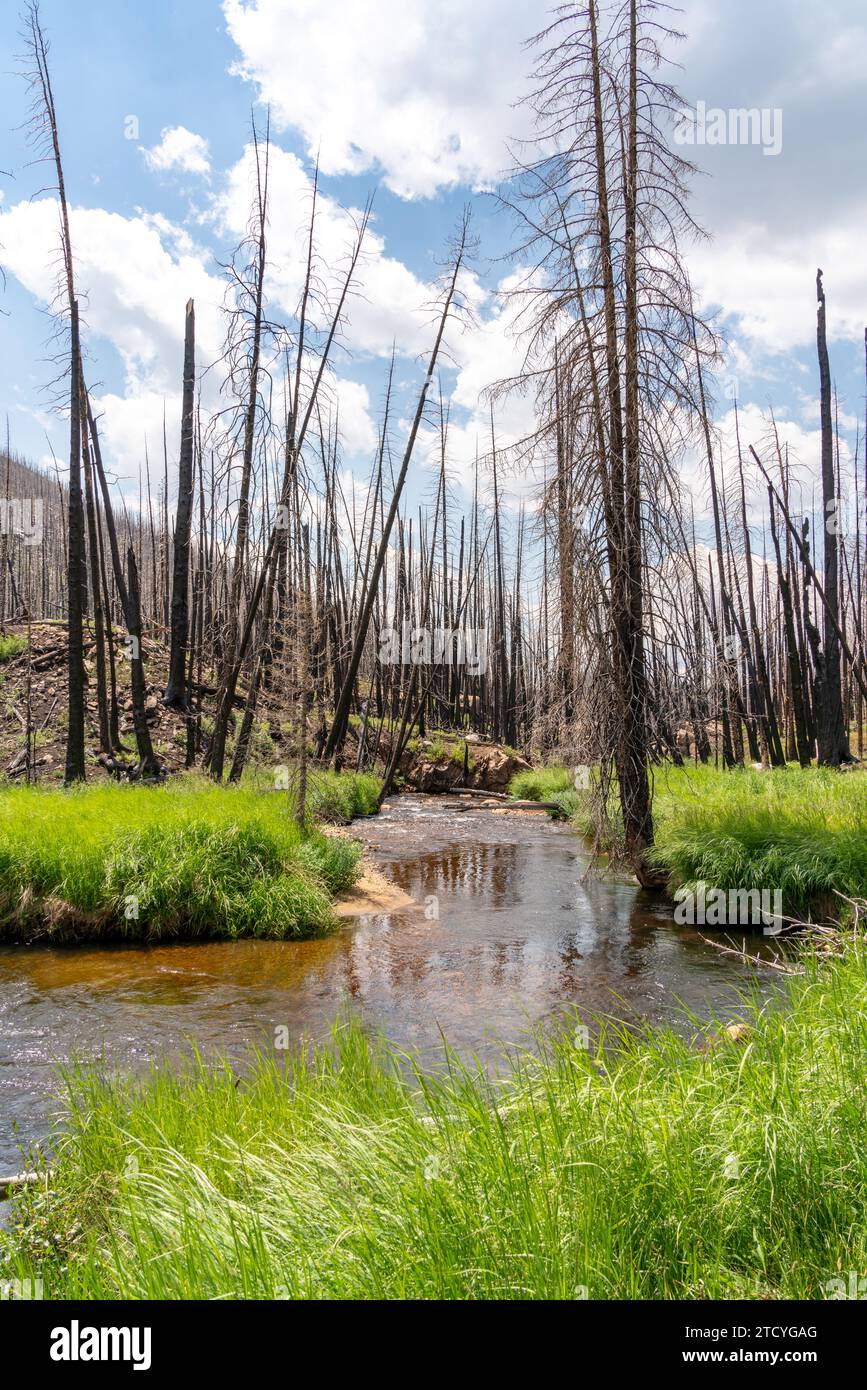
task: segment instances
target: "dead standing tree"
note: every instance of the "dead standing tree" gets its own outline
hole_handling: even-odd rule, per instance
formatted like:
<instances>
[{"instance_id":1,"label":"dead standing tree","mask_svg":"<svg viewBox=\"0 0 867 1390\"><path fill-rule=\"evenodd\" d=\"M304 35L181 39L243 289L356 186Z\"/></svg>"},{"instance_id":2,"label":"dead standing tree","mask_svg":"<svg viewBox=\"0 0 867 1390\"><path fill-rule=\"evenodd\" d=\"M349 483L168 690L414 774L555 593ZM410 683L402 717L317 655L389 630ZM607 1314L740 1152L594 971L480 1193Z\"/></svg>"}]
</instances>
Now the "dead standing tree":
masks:
<instances>
[{"instance_id":1,"label":"dead standing tree","mask_svg":"<svg viewBox=\"0 0 867 1390\"><path fill-rule=\"evenodd\" d=\"M469 216L465 213L447 280L435 340L428 363L427 371L420 390L415 413L365 593L363 597L348 666L337 702L334 718L323 752L326 760L336 755L342 747L364 646L377 597L383 568L401 497L424 414L427 394L434 375L446 328L456 297L459 276L468 251Z\"/></svg>"},{"instance_id":2,"label":"dead standing tree","mask_svg":"<svg viewBox=\"0 0 867 1390\"><path fill-rule=\"evenodd\" d=\"M816 276L817 302L817 347L820 382L821 466L824 529L824 585L827 610L824 628L824 651L820 649L817 633L814 642L819 700L817 712L817 751L819 764L837 766L851 757L843 715L840 644L838 637L840 585L839 572L839 530L841 521L839 493L835 476L833 430L831 404L831 381L826 328L826 305L821 269Z\"/></svg>"},{"instance_id":3,"label":"dead standing tree","mask_svg":"<svg viewBox=\"0 0 867 1390\"><path fill-rule=\"evenodd\" d=\"M67 617L68 621L68 723L65 774L66 785L85 779L85 730L86 708L83 648L83 617L86 599L86 552L81 477L81 364L78 303L76 297L69 215L59 138L59 129L48 64L48 44L41 27L38 2L34 0L25 12L25 39L32 68L29 77L33 100L31 114L31 133L55 168L60 215L62 270L62 290L69 319L70 347L70 388L69 392L70 454L68 493Z\"/></svg>"},{"instance_id":4,"label":"dead standing tree","mask_svg":"<svg viewBox=\"0 0 867 1390\"><path fill-rule=\"evenodd\" d=\"M131 669L131 688L133 711L133 722L139 758L138 774L148 781L160 776L160 767L154 751L146 718L146 686L141 637L142 631L141 600L134 549L131 545L128 550L128 571L130 582L125 579L113 509L102 459L97 423L89 403L87 411L90 441L93 449L93 461L102 498L104 516L112 563L113 576L127 631L127 653Z\"/></svg>"},{"instance_id":5,"label":"dead standing tree","mask_svg":"<svg viewBox=\"0 0 867 1390\"><path fill-rule=\"evenodd\" d=\"M186 304L181 433L178 476L178 492L174 542L174 558L171 609L171 632L168 680L163 702L168 706L186 711L190 707L186 683L186 653L189 627L188 602L193 490L195 379L195 324L194 305L192 299Z\"/></svg>"},{"instance_id":6,"label":"dead standing tree","mask_svg":"<svg viewBox=\"0 0 867 1390\"><path fill-rule=\"evenodd\" d=\"M311 363L312 375L305 408L301 409L302 362L297 363L296 388L290 400L285 439L283 470L276 515L244 615L244 620L231 662L225 664L218 694L218 706L208 760L211 776L218 781L223 777L228 730L242 668L250 650L255 624L261 612L264 632L269 628L281 554L284 547L287 520L290 515L295 477L335 341L344 318L347 299L356 274L371 213L369 202L359 220L347 267L339 286L337 298L319 354ZM304 318L311 291L312 259L308 259L307 281L302 295L301 323L296 351L305 361Z\"/></svg>"},{"instance_id":7,"label":"dead standing tree","mask_svg":"<svg viewBox=\"0 0 867 1390\"><path fill-rule=\"evenodd\" d=\"M658 22L655 0L631 0L607 15L601 30L596 0L560 7L552 24L533 41L541 51L531 103L538 124L534 157L519 164L521 197L509 200L523 228L517 254L535 256L534 272L520 289L528 346L524 382L536 381L542 418L557 423L567 406L582 437L590 442L590 464L605 531L605 657L597 664L606 681L596 698L611 705L609 758L616 771L626 857L643 885L656 888L662 882L649 857L653 834L648 766L651 718L646 654L645 607L649 590L644 541L668 458L683 433L682 416L699 419L693 348L697 336L699 357L712 357L714 347L704 326L694 322L679 242L700 232L687 210L687 182L692 168L669 148L667 124L683 108L674 90L657 76L662 60L658 37L674 37Z\"/></svg>"},{"instance_id":8,"label":"dead standing tree","mask_svg":"<svg viewBox=\"0 0 867 1390\"><path fill-rule=\"evenodd\" d=\"M237 303L230 316L229 348L230 378L239 373L245 376L244 388L241 469L231 582L228 602L225 659L230 667L235 654L242 590L247 571L251 484L259 402L261 362L264 331L264 291L266 260L266 233L268 213L268 184L270 153L270 126L266 130L264 153L260 148L255 122L252 129L255 178L255 199L248 240L252 253L250 267L242 274L232 265L232 285L237 294Z\"/></svg>"}]
</instances>

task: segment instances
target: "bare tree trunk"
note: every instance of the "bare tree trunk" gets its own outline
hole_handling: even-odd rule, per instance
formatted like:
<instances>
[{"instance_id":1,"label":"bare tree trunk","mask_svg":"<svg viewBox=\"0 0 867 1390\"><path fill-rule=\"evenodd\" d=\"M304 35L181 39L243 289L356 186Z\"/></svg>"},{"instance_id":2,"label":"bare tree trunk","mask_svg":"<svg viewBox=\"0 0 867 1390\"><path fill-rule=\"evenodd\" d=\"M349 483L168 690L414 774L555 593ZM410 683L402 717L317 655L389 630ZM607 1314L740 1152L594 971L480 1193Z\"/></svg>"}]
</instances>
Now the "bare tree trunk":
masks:
<instances>
[{"instance_id":1,"label":"bare tree trunk","mask_svg":"<svg viewBox=\"0 0 867 1390\"><path fill-rule=\"evenodd\" d=\"M811 753L805 717L801 665L796 636L790 588L783 566L775 519L774 496L769 486L768 492L770 513L770 524L777 564L779 590L782 604L789 676L792 702L796 750L800 765L806 767L811 764Z\"/></svg>"},{"instance_id":2,"label":"bare tree trunk","mask_svg":"<svg viewBox=\"0 0 867 1390\"><path fill-rule=\"evenodd\" d=\"M820 380L821 462L824 527L824 586L828 619L825 623L822 675L817 716L818 761L820 765L839 766L841 761L849 761L851 757L843 716L840 653L840 646L836 633L839 622L839 555L838 530L841 520L834 472L830 369L826 335L826 308L821 269L816 278L818 306L817 317L817 345Z\"/></svg>"},{"instance_id":3,"label":"bare tree trunk","mask_svg":"<svg viewBox=\"0 0 867 1390\"><path fill-rule=\"evenodd\" d=\"M110 755L112 751L112 741L110 733L106 673L105 642L105 631L99 548L85 397L83 382L79 382L81 438L81 449L84 468L85 498L93 607L98 718L100 743L100 751Z\"/></svg>"},{"instance_id":4,"label":"bare tree trunk","mask_svg":"<svg viewBox=\"0 0 867 1390\"><path fill-rule=\"evenodd\" d=\"M83 607L85 587L85 548L81 480L81 449L79 321L77 301L73 301L71 315L70 462L68 492L68 688L68 724L65 771L65 785L86 779L85 758L85 677L83 657Z\"/></svg>"},{"instance_id":5,"label":"bare tree trunk","mask_svg":"<svg viewBox=\"0 0 867 1390\"><path fill-rule=\"evenodd\" d=\"M131 545L128 550L128 626L130 641L131 678L133 705L133 718L137 743L140 752L139 775L147 781L160 777L160 768L154 753L146 718L146 691L142 658L142 631L139 580L134 550Z\"/></svg>"},{"instance_id":6,"label":"bare tree trunk","mask_svg":"<svg viewBox=\"0 0 867 1390\"><path fill-rule=\"evenodd\" d=\"M654 842L648 773L647 685L644 646L643 597L643 567L639 406L637 245L638 132L637 127L637 0L630 0L629 23L629 75L628 142L625 199L625 318L624 509L622 577L626 590L619 637L626 683L623 706L624 724L618 779L627 858L643 886L660 888L665 880L647 864L647 852Z\"/></svg>"},{"instance_id":7,"label":"bare tree trunk","mask_svg":"<svg viewBox=\"0 0 867 1390\"><path fill-rule=\"evenodd\" d=\"M92 410L88 404L88 416L95 468L99 482L116 586L120 600L128 635L132 677L133 724L136 736L140 769L149 776L156 774L159 770L145 716L146 687L143 663L140 600L138 589L138 576L133 545L129 546L128 561L130 571L135 573L136 587L135 601L124 577L113 511L102 461L98 431Z\"/></svg>"},{"instance_id":8,"label":"bare tree trunk","mask_svg":"<svg viewBox=\"0 0 867 1390\"><path fill-rule=\"evenodd\" d=\"M397 479L358 622L348 668L342 686L330 732L322 756L327 760L333 756L342 744L359 667L395 518L424 412L427 392L435 370L444 332L456 290L458 277L467 248L468 223L465 217L433 348L418 400L415 415Z\"/></svg>"},{"instance_id":9,"label":"bare tree trunk","mask_svg":"<svg viewBox=\"0 0 867 1390\"><path fill-rule=\"evenodd\" d=\"M192 516L193 484L195 362L195 323L194 304L191 298L186 306L181 433L178 476L178 492L174 544L174 561L171 609L171 640L168 681L164 697L165 705L187 711L189 704L185 669L188 626L189 559Z\"/></svg>"}]
</instances>

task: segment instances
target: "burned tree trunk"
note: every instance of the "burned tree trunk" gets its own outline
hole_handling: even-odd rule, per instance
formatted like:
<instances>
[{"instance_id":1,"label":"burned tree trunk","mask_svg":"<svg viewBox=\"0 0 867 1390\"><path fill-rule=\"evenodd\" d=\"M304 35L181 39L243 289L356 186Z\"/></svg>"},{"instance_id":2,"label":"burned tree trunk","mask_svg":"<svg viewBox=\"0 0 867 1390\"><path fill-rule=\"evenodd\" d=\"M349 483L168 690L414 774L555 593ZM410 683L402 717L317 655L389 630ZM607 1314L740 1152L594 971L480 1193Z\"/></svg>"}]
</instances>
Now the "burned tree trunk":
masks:
<instances>
[{"instance_id":1,"label":"burned tree trunk","mask_svg":"<svg viewBox=\"0 0 867 1390\"><path fill-rule=\"evenodd\" d=\"M140 588L134 550L131 545L128 550L128 623L134 728L140 757L138 772L143 779L151 780L160 777L160 768L154 753L146 717L146 690L142 658L142 633Z\"/></svg>"},{"instance_id":2,"label":"burned tree trunk","mask_svg":"<svg viewBox=\"0 0 867 1390\"><path fill-rule=\"evenodd\" d=\"M784 571L775 518L774 494L768 487L770 525L778 571L778 584L783 611L787 659L792 702L796 751L800 765L804 767L811 766L811 753L804 704L802 669L796 634L790 586Z\"/></svg>"},{"instance_id":3,"label":"burned tree trunk","mask_svg":"<svg viewBox=\"0 0 867 1390\"><path fill-rule=\"evenodd\" d=\"M623 704L623 744L617 770L627 858L643 886L661 887L661 875L647 865L647 853L654 840L648 772L648 694L644 644L642 510L639 404L637 238L637 206L638 190L637 67L638 45L636 0L630 0L629 19L628 137L625 186L624 342L624 476L621 579L625 591L616 636L622 655L621 674L627 679Z\"/></svg>"},{"instance_id":4,"label":"burned tree trunk","mask_svg":"<svg viewBox=\"0 0 867 1390\"><path fill-rule=\"evenodd\" d=\"M331 728L322 756L327 760L336 754L342 745L361 658L377 595L388 546L424 412L428 389L434 374L446 326L457 289L458 279L467 248L468 225L465 219L439 321L436 337L429 361L427 372L420 391L415 414L399 472L360 612L348 667L343 680Z\"/></svg>"},{"instance_id":5,"label":"burned tree trunk","mask_svg":"<svg viewBox=\"0 0 867 1390\"><path fill-rule=\"evenodd\" d=\"M838 766L851 758L843 716L840 647L837 632L839 625L839 548L840 500L837 494L833 453L833 434L831 404L831 383L826 331L826 306L821 269L816 278L818 307L817 314L817 342L820 382L821 461L824 532L824 585L827 612L824 627L824 649L816 668L821 670L821 682L818 689L817 729L818 761L820 765Z\"/></svg>"},{"instance_id":6,"label":"burned tree trunk","mask_svg":"<svg viewBox=\"0 0 867 1390\"><path fill-rule=\"evenodd\" d=\"M73 300L71 310L71 327L70 458L68 493L68 686L68 724L65 769L65 785L85 780L85 723L86 711L83 651L83 612L86 587L84 519L81 484L81 446L79 326L77 301Z\"/></svg>"},{"instance_id":7,"label":"burned tree trunk","mask_svg":"<svg viewBox=\"0 0 867 1390\"><path fill-rule=\"evenodd\" d=\"M79 383L81 438L81 448L84 471L86 516L93 610L99 734L101 752L110 755L113 749L109 720L108 696L106 674L105 629L103 598L100 568L100 554L90 452L85 395L82 382Z\"/></svg>"},{"instance_id":8,"label":"burned tree trunk","mask_svg":"<svg viewBox=\"0 0 867 1390\"><path fill-rule=\"evenodd\" d=\"M92 411L88 403L87 412L94 463L103 503L103 509L111 554L114 577L128 635L128 653L131 663L132 680L133 722L136 736L140 768L153 776L159 771L146 721L145 712L146 687L141 642L141 609L137 570L133 546L129 547L128 562L130 573L134 572L136 592L134 596L124 576L113 511L102 461L98 431Z\"/></svg>"},{"instance_id":9,"label":"burned tree trunk","mask_svg":"<svg viewBox=\"0 0 867 1390\"><path fill-rule=\"evenodd\" d=\"M185 679L186 651L188 636L188 612L189 566L193 488L195 362L195 317L193 300L189 299L186 308L181 433L178 478L178 492L175 528L169 671L163 702L170 707L186 711L189 702Z\"/></svg>"}]
</instances>

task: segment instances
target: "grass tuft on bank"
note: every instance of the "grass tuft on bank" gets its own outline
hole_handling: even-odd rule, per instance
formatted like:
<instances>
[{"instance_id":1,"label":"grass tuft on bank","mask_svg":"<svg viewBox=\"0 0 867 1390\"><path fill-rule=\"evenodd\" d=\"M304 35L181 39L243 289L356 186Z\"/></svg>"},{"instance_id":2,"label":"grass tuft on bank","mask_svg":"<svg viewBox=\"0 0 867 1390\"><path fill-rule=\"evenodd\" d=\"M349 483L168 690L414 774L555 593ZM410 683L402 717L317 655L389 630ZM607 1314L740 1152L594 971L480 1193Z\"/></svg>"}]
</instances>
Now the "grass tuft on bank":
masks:
<instances>
[{"instance_id":1,"label":"grass tuft on bank","mask_svg":"<svg viewBox=\"0 0 867 1390\"><path fill-rule=\"evenodd\" d=\"M654 767L655 861L669 873L672 888L684 885L694 888L700 880L719 889L782 889L787 912L804 913L833 899L835 891L854 898L867 895L867 773L792 767L765 772L742 768L725 771L708 766L678 768L667 765ZM560 797L580 830L588 831L593 798L585 792L571 790L573 777L569 769L550 767L519 774L509 786L513 796L546 801Z\"/></svg>"},{"instance_id":2,"label":"grass tuft on bank","mask_svg":"<svg viewBox=\"0 0 867 1390\"><path fill-rule=\"evenodd\" d=\"M653 1299L826 1298L849 1272L867 1269L867 952L856 944L846 958L788 981L787 1001L744 1007L752 1026L745 1041L696 1050L670 1030L610 1039L605 1053L585 1050L566 1031L539 1056L522 1052L500 1084L457 1064L441 1079L406 1074L392 1050L366 1039L354 1024L337 1027L332 1046L282 1064L263 1055L246 1075L194 1060L185 1076L157 1069L145 1084L107 1079L88 1069L68 1076L68 1115L49 1193L32 1191L5 1241L4 1277L43 1277L46 1298L258 1299L265 1298Z\"/></svg>"},{"instance_id":3,"label":"grass tuft on bank","mask_svg":"<svg viewBox=\"0 0 867 1390\"><path fill-rule=\"evenodd\" d=\"M321 772L317 769L310 777L308 788L308 808L311 815L318 819L338 823L348 823L354 818L376 814L378 810L378 797L382 783L380 778L370 773L347 773Z\"/></svg>"},{"instance_id":4,"label":"grass tuft on bank","mask_svg":"<svg viewBox=\"0 0 867 1390\"><path fill-rule=\"evenodd\" d=\"M186 778L159 787L92 785L67 791L22 786L0 788L0 939L63 941L119 939L155 941L173 938L261 936L274 939L320 933L333 924L331 899L354 883L360 851L356 844L312 830L302 833L292 820L292 804L286 794L264 794L251 787L216 786L200 778ZM351 803L355 793L349 788L339 794Z\"/></svg>"},{"instance_id":5,"label":"grass tuft on bank","mask_svg":"<svg viewBox=\"0 0 867 1390\"><path fill-rule=\"evenodd\" d=\"M854 898L867 895L867 777L865 773L791 767L767 772L745 769L722 772L711 769L664 769L656 774L657 861L668 870L674 886L702 881L720 888L780 889L789 912L806 913L814 906L834 901L835 891Z\"/></svg>"},{"instance_id":6,"label":"grass tuft on bank","mask_svg":"<svg viewBox=\"0 0 867 1390\"><path fill-rule=\"evenodd\" d=\"M551 802L558 805L559 811L550 813L557 819L575 819L579 815L583 802L581 794L575 789L575 774L573 770L555 765L550 765L519 772L511 780L509 786L510 795L516 799Z\"/></svg>"}]
</instances>

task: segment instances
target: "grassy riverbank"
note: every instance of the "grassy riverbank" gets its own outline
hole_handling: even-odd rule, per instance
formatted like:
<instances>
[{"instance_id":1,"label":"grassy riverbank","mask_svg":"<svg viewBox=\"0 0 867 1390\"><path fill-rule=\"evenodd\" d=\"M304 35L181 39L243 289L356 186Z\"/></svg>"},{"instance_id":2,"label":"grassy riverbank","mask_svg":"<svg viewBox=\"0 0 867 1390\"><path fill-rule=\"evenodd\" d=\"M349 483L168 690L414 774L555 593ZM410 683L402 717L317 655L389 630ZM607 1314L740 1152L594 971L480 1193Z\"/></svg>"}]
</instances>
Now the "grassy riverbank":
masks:
<instances>
[{"instance_id":1,"label":"grassy riverbank","mask_svg":"<svg viewBox=\"0 0 867 1390\"><path fill-rule=\"evenodd\" d=\"M655 858L670 874L673 887L703 881L721 889L782 889L788 911L803 912L832 898L835 890L850 896L867 895L867 774L791 767L770 772L741 769L726 772L709 767L654 768ZM509 787L515 797L555 801L583 829L590 829L591 794L574 788L574 774L567 768L549 767L518 775Z\"/></svg>"},{"instance_id":2,"label":"grassy riverbank","mask_svg":"<svg viewBox=\"0 0 867 1390\"><path fill-rule=\"evenodd\" d=\"M154 941L170 938L261 936L274 938L307 935L324 930L332 923L331 900L355 881L359 847L313 829L303 834L293 822L288 794L259 792L253 787L218 787L200 778L177 779L160 788L101 785L66 791L21 787L0 788L0 939L57 941L121 939ZM311 781L311 808L341 818L375 808L376 779L328 774Z\"/></svg>"},{"instance_id":3,"label":"grassy riverbank","mask_svg":"<svg viewBox=\"0 0 867 1390\"><path fill-rule=\"evenodd\" d=\"M847 957L788 981L789 1000L754 1011L746 1041L696 1050L669 1031L628 1038L597 1056L565 1033L542 1060L522 1054L499 1086L457 1069L445 1080L401 1076L392 1054L366 1041L353 1026L336 1030L334 1048L291 1063L288 1082L280 1061L266 1056L240 1081L230 1068L195 1065L184 1078L162 1069L142 1087L86 1072L70 1078L67 1128L48 1194L34 1192L6 1240L4 1277L42 1275L47 1298L751 1298L826 1298L835 1278L867 1270L867 954L856 944Z\"/></svg>"}]
</instances>

